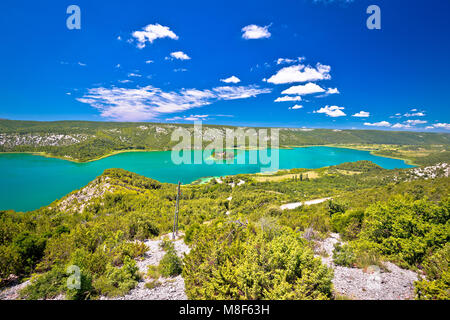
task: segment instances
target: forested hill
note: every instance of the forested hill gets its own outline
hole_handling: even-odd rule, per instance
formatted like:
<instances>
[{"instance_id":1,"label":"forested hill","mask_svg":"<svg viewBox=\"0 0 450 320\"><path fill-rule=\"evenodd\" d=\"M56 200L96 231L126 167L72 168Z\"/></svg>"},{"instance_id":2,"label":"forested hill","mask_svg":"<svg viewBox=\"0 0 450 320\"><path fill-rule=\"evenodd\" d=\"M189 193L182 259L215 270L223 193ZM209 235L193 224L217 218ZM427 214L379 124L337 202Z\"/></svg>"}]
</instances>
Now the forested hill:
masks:
<instances>
[{"instance_id":1,"label":"forested hill","mask_svg":"<svg viewBox=\"0 0 450 320\"><path fill-rule=\"evenodd\" d=\"M44 152L50 155L74 160L85 161L94 159L117 151L134 149L147 150L167 150L178 143L178 141L171 141L171 133L178 128L186 128L193 133L193 124L174 124L114 122L64 121L47 122L4 120L0 120L0 152L22 151L33 152ZM445 147L443 151L447 151L450 144L450 134L446 133L402 132L367 130L309 129L301 128L280 128L280 146L328 145L332 144L353 145L406 145L425 146L436 145ZM237 127L213 125L203 125L203 139L206 146L213 139L225 137L226 129L233 129ZM245 130L251 127L240 127Z\"/></svg>"},{"instance_id":2,"label":"forested hill","mask_svg":"<svg viewBox=\"0 0 450 320\"><path fill-rule=\"evenodd\" d=\"M181 271L188 299L243 299L258 300L366 298L412 299L450 299L450 257L449 231L450 219L450 167L447 163L421 168L386 170L366 160L313 170L293 169L273 175L241 175L211 179L208 183L182 186L179 216L179 227L184 242L191 250L180 262L170 247L180 242L159 242L166 252L159 265L141 264L142 260L154 255L159 246L156 241L171 231L176 200L176 185L163 183L120 169L109 169L86 186L41 209L24 213L0 210L0 300L8 294L1 291L2 287L32 277L20 285L21 291L13 299L51 299L64 296L68 299L93 299L123 297L135 288L149 292L155 288L174 281ZM68 266L79 266L82 286L77 290L66 287ZM380 287L369 287L368 280L374 267L380 268ZM327 245L331 235L338 235L343 245ZM303 200L306 205L285 207Z\"/></svg>"}]
</instances>

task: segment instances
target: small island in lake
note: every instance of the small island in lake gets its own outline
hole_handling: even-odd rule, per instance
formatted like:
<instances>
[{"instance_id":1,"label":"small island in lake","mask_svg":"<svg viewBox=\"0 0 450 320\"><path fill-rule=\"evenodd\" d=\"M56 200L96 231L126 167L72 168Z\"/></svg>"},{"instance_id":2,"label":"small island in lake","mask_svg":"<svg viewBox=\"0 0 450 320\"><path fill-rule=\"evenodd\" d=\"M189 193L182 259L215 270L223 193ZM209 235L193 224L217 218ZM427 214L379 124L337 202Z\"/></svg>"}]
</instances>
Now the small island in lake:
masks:
<instances>
[{"instance_id":1,"label":"small island in lake","mask_svg":"<svg viewBox=\"0 0 450 320\"><path fill-rule=\"evenodd\" d=\"M216 160L229 160L234 159L235 155L236 154L232 151L230 152L224 151L226 152L214 152L212 155L212 157Z\"/></svg>"}]
</instances>

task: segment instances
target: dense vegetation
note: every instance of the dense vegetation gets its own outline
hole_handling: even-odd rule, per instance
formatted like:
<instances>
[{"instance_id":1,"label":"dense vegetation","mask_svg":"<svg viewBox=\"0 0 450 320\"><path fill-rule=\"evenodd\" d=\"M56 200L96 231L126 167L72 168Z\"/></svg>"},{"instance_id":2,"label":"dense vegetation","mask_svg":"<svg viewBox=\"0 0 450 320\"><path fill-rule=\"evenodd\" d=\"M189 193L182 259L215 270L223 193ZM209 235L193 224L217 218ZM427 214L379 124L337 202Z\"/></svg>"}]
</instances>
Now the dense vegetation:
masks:
<instances>
[{"instance_id":1,"label":"dense vegetation","mask_svg":"<svg viewBox=\"0 0 450 320\"><path fill-rule=\"evenodd\" d=\"M416 284L417 299L449 299L450 179L439 174L432 179L412 179L411 170L385 170L367 160L314 170L316 177L303 177L304 169L295 169L277 174L288 178L270 182L258 182L252 174L222 178L224 182L182 186L180 227L185 233L185 242L191 246L191 253L181 262L168 243L165 257L157 268L149 269L149 275L156 279L148 286L156 286L158 275L175 275L183 271L188 297L196 299L329 299L334 297L331 281L333 272L314 257L314 240L326 237L329 232L339 232L347 244L335 250L336 262L344 265L364 267L388 260L425 274L425 278ZM62 294L71 299L92 299L101 295L112 296L122 295L135 286L140 277L134 260L146 251L145 245L137 240L149 239L171 231L177 186L162 183L119 169L110 169L86 187L107 191L97 194L84 203L78 203L76 191L44 208L26 213L0 212L0 277L5 285L11 273L23 279L32 278L31 284L22 291L22 297L30 299L49 298ZM318 198L333 197L329 202L282 211L279 206L284 203ZM81 289L67 289L67 267L79 266L81 274ZM233 188L229 184L240 180L246 183Z\"/></svg>"}]
</instances>

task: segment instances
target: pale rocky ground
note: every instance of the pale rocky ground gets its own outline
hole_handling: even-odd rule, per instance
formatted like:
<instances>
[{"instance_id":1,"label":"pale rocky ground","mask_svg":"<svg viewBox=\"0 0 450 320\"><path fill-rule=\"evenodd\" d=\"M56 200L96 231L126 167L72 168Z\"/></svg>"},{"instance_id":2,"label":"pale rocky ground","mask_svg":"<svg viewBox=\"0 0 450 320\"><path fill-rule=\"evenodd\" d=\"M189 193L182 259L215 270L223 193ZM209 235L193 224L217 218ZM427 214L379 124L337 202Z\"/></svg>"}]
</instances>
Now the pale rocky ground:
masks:
<instances>
[{"instance_id":1,"label":"pale rocky ground","mask_svg":"<svg viewBox=\"0 0 450 320\"><path fill-rule=\"evenodd\" d=\"M76 211L80 213L83 212L85 206L91 199L101 197L107 192L113 192L114 190L108 182L111 179L108 177L100 177L88 184L88 185L63 199L57 206L59 210L64 211Z\"/></svg>"},{"instance_id":2,"label":"pale rocky ground","mask_svg":"<svg viewBox=\"0 0 450 320\"><path fill-rule=\"evenodd\" d=\"M137 265L140 271L144 276L137 286L126 295L121 297L109 298L112 300L186 300L187 298L185 291L184 280L181 275L171 278L159 278L161 285L152 289L145 288L145 283L151 281L145 277L149 265L157 266L165 254L165 251L160 246L162 240L145 240L144 242L147 246L149 250L144 255L141 259L137 259ZM185 254L188 254L190 250L188 246L184 243L183 238L179 237L174 241L173 241L175 249L180 258L183 258ZM105 296L100 299L107 299ZM169 239L169 235L165 237Z\"/></svg>"},{"instance_id":3,"label":"pale rocky ground","mask_svg":"<svg viewBox=\"0 0 450 320\"><path fill-rule=\"evenodd\" d=\"M384 265L387 271L381 270L375 266L365 271L361 269L338 266L334 264L332 259L334 246L337 242L342 243L338 234L332 233L328 238L322 241L316 241L317 248L315 251L322 254L316 254L316 256L321 258L323 263L334 269L334 276L333 283L336 294L345 296L351 299L364 300L402 300L414 298L414 281L418 280L418 275L412 271L403 269L390 262L385 262Z\"/></svg>"},{"instance_id":4,"label":"pale rocky ground","mask_svg":"<svg viewBox=\"0 0 450 320\"><path fill-rule=\"evenodd\" d=\"M304 205L309 205L318 204L326 201L332 199L331 197L326 197L328 198L325 198L310 200L302 202L298 202L285 204L281 205L280 208L282 210L287 210L285 209L291 210Z\"/></svg>"},{"instance_id":5,"label":"pale rocky ground","mask_svg":"<svg viewBox=\"0 0 450 320\"><path fill-rule=\"evenodd\" d=\"M113 298L100 297L101 300L187 300L185 292L184 280L181 275L170 278L159 278L161 285L152 289L145 288L145 283L151 281L145 277L149 265L158 265L166 252L160 247L161 238L171 239L166 235L157 240L145 240L144 242L148 248L147 252L141 257L136 259L139 270L143 276L136 287L130 291L127 295ZM15 300L20 299L19 292L31 282L29 280L22 283L11 286L0 292L0 300ZM190 249L184 242L181 233L173 243L177 254L182 258L189 253ZM64 295L59 295L52 300L59 300L64 299Z\"/></svg>"},{"instance_id":6,"label":"pale rocky ground","mask_svg":"<svg viewBox=\"0 0 450 320\"><path fill-rule=\"evenodd\" d=\"M7 288L2 291L0 291L0 300L16 300L20 298L19 294L20 290L21 290L27 286L30 282L29 280L24 282L23 283L14 285Z\"/></svg>"},{"instance_id":7,"label":"pale rocky ground","mask_svg":"<svg viewBox=\"0 0 450 320\"><path fill-rule=\"evenodd\" d=\"M83 134L22 134L12 133L14 134L0 134L0 144L5 146L10 147L22 145L43 146L58 146L75 144L85 140L90 136Z\"/></svg>"},{"instance_id":8,"label":"pale rocky ground","mask_svg":"<svg viewBox=\"0 0 450 320\"><path fill-rule=\"evenodd\" d=\"M441 163L431 166L414 168L408 171L409 177L410 175L410 180L414 180L423 178L424 179L434 179L440 177L448 177L450 172L450 165L447 163Z\"/></svg>"}]
</instances>

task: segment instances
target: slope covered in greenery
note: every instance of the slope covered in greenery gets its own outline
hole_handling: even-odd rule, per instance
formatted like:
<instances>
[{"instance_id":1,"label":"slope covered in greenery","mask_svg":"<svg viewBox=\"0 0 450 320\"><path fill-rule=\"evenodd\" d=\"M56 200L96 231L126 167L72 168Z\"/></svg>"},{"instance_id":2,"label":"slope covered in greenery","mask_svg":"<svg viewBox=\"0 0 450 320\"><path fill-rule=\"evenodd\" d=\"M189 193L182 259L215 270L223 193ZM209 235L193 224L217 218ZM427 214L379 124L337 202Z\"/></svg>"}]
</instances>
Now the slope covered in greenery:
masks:
<instances>
[{"instance_id":1,"label":"slope covered in greenery","mask_svg":"<svg viewBox=\"0 0 450 320\"><path fill-rule=\"evenodd\" d=\"M449 299L448 243L450 235L450 181L447 173L433 167L426 179L415 176L412 172L419 169L386 170L366 161L313 170L315 178L309 178L303 169L285 170L286 179L259 183L253 175L242 175L223 178L221 184L212 180L207 184L182 186L180 226L192 250L182 263L187 296L192 299L333 299L332 273L315 255L310 235L312 229L315 238L323 238L331 232L339 232L348 243L343 262L363 268L389 260L403 267L424 272L426 278L416 284L417 297L425 299ZM22 296L29 299L50 298L64 292L66 298L81 299L122 295L135 286L140 277L134 259L146 252L145 245L139 241L171 232L175 204L176 186L162 183L119 169L109 169L91 183L44 208L21 214L10 211L0 212L0 276L4 284L11 273L23 279L32 276L32 283L22 291ZM67 266L80 266L82 283L81 290L67 289ZM330 201L315 205L299 207L293 210L280 210L280 204L313 199L331 197ZM238 181L246 182L237 186Z\"/></svg>"},{"instance_id":2,"label":"slope covered in greenery","mask_svg":"<svg viewBox=\"0 0 450 320\"><path fill-rule=\"evenodd\" d=\"M0 120L0 152L43 152L49 155L71 160L86 161L91 160L117 152L129 150L169 150L180 141L171 141L171 134L178 128L189 129L193 137L193 126L189 124L129 123L109 122L67 121L45 122L4 120ZM384 144L397 146L393 150L389 150L389 156L396 156L395 151L403 145L420 146L427 149L431 146L438 146L431 150L433 157L442 158L441 150L449 152L450 134L444 133L402 132L367 130L342 130L320 129L280 128L280 147L315 145L379 145ZM203 125L203 134L206 138L204 142L204 146L208 145L213 138L225 138L225 129L236 129L236 127L213 125ZM419 159L425 155L414 158L415 154L405 156L419 164L427 164ZM245 127L242 129L261 129Z\"/></svg>"}]
</instances>

